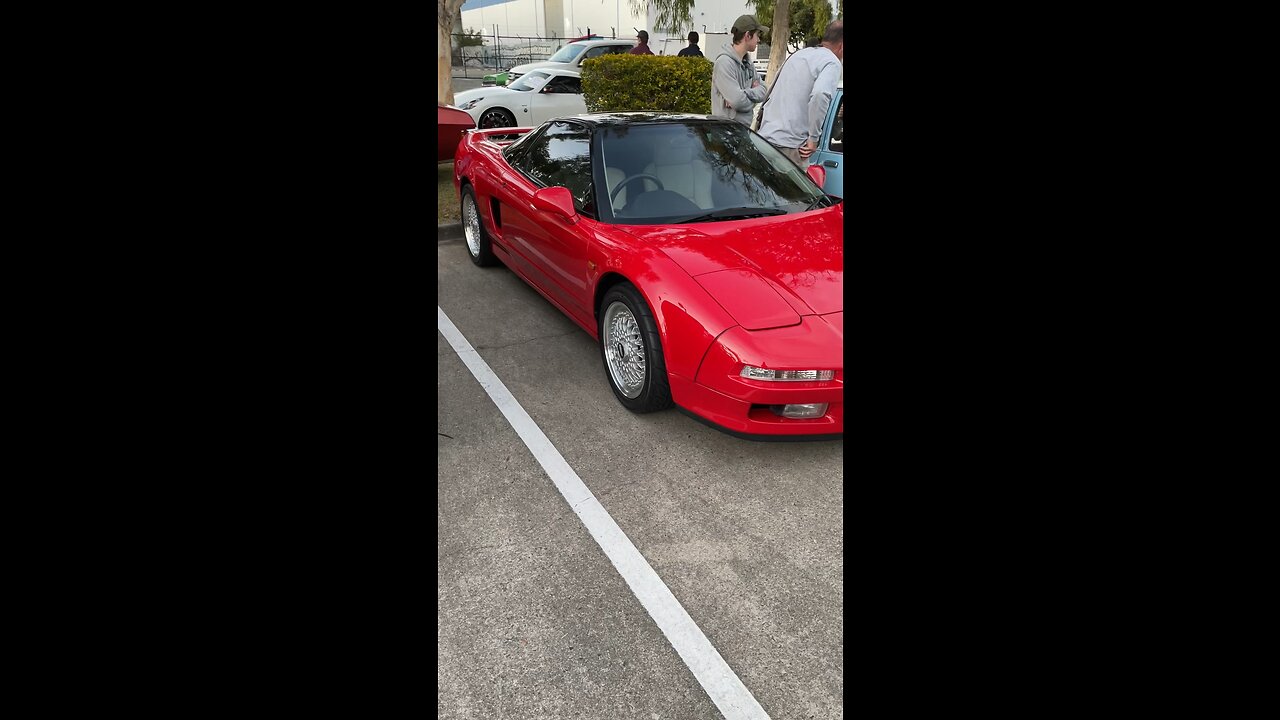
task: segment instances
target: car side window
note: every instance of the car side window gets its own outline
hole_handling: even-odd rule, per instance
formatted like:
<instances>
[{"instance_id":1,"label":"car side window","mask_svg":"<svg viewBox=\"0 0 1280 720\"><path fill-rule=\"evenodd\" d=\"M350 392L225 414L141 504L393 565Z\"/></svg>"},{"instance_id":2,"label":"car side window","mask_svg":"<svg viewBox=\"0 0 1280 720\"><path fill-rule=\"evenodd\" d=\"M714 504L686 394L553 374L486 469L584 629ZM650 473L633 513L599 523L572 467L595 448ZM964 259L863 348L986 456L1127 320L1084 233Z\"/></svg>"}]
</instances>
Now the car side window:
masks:
<instances>
[{"instance_id":1,"label":"car side window","mask_svg":"<svg viewBox=\"0 0 1280 720\"><path fill-rule=\"evenodd\" d=\"M843 152L843 132L844 128L843 113L844 97L842 93L840 98L832 125L830 141L828 145L829 150L835 152Z\"/></svg>"},{"instance_id":2,"label":"car side window","mask_svg":"<svg viewBox=\"0 0 1280 720\"><path fill-rule=\"evenodd\" d=\"M592 176L590 154L590 130L584 124L564 121L557 121L549 124L539 137L532 138L530 144L517 156L507 158L512 165L536 183L544 187L562 186L568 188L574 199L576 209L583 214L596 217L595 201L592 186Z\"/></svg>"},{"instance_id":3,"label":"car side window","mask_svg":"<svg viewBox=\"0 0 1280 720\"><path fill-rule=\"evenodd\" d=\"M532 144L536 144L538 140L539 129L535 129L529 133L519 136L516 141L502 150L502 154L508 163L513 167L519 169L523 163L523 159L527 154L527 148Z\"/></svg>"},{"instance_id":4,"label":"car side window","mask_svg":"<svg viewBox=\"0 0 1280 720\"><path fill-rule=\"evenodd\" d=\"M557 76L552 78L544 88L542 92L549 93L582 94L581 83L581 79L565 76Z\"/></svg>"},{"instance_id":5,"label":"car side window","mask_svg":"<svg viewBox=\"0 0 1280 720\"><path fill-rule=\"evenodd\" d=\"M601 56L607 54L614 54L627 52L630 48L620 46L610 45L600 46L589 49L583 56L582 60Z\"/></svg>"}]
</instances>

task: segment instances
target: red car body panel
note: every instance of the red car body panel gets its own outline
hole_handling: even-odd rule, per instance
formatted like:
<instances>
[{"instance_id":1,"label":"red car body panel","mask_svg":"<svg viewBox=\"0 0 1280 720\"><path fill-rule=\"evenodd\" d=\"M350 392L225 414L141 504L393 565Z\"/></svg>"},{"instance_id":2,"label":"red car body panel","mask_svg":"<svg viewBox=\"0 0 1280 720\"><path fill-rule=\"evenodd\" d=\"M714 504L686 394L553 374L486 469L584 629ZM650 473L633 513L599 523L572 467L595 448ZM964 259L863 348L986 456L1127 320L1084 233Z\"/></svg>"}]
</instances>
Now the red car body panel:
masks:
<instances>
[{"instance_id":1,"label":"red car body panel","mask_svg":"<svg viewBox=\"0 0 1280 720\"><path fill-rule=\"evenodd\" d=\"M455 107L438 103L438 162L446 162L454 159L457 147L464 131L475 128L475 121L469 114Z\"/></svg>"},{"instance_id":2,"label":"red car body panel","mask_svg":"<svg viewBox=\"0 0 1280 720\"><path fill-rule=\"evenodd\" d=\"M801 318L794 308L779 294L767 280L752 270L738 268L711 272L697 277L698 282L714 297L718 299L724 309L746 330L762 330L797 325Z\"/></svg>"},{"instance_id":3,"label":"red car body panel","mask_svg":"<svg viewBox=\"0 0 1280 720\"><path fill-rule=\"evenodd\" d=\"M798 314L826 313L843 310L843 204L834 207L808 213L738 221L669 226L631 226L638 236L656 244L691 275L699 276L720 270L744 268L753 270L786 290L780 294L792 304Z\"/></svg>"},{"instance_id":4,"label":"red car body panel","mask_svg":"<svg viewBox=\"0 0 1280 720\"><path fill-rule=\"evenodd\" d=\"M491 137L529 132L531 128L465 131L455 158L455 187L473 186L481 222L491 238L494 254L509 268L598 341L596 307L606 288L619 279L632 283L645 298L658 324L674 402L685 410L726 430L754 436L836 436L843 432L843 204L803 213L754 219L680 225L624 225L601 222L580 214L571 218L532 208L531 197L540 187L507 164L500 151L507 143ZM743 365L779 370L835 370L834 381L775 382L741 378ZM828 413L817 419L780 418L769 405L828 402Z\"/></svg>"}]
</instances>

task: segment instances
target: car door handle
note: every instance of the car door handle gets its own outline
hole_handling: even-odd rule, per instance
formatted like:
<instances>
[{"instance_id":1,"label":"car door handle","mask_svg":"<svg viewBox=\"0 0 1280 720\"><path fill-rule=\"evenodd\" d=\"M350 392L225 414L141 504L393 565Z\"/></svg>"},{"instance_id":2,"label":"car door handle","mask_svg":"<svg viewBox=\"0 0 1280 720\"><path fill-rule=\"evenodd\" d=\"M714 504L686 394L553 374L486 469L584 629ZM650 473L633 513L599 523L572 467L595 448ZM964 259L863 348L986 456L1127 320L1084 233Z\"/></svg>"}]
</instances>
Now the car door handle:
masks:
<instances>
[{"instance_id":1,"label":"car door handle","mask_svg":"<svg viewBox=\"0 0 1280 720\"><path fill-rule=\"evenodd\" d=\"M833 160L825 160L822 164L827 167L831 167L833 168L838 167L838 162Z\"/></svg>"}]
</instances>

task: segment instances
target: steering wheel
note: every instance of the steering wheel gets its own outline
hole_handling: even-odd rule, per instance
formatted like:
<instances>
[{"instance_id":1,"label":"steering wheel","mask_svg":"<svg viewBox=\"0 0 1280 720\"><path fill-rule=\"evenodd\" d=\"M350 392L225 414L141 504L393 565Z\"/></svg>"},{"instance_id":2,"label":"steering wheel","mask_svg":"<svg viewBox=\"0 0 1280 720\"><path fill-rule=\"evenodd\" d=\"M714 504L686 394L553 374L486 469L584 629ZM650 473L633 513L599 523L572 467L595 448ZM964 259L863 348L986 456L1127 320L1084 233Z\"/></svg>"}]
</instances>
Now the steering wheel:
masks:
<instances>
[{"instance_id":1,"label":"steering wheel","mask_svg":"<svg viewBox=\"0 0 1280 720\"><path fill-rule=\"evenodd\" d=\"M613 202L622 189L633 181L643 179L650 179L657 185L659 190L666 190L660 179L650 174L637 174L626 178L614 188L610 195L610 201Z\"/></svg>"}]
</instances>

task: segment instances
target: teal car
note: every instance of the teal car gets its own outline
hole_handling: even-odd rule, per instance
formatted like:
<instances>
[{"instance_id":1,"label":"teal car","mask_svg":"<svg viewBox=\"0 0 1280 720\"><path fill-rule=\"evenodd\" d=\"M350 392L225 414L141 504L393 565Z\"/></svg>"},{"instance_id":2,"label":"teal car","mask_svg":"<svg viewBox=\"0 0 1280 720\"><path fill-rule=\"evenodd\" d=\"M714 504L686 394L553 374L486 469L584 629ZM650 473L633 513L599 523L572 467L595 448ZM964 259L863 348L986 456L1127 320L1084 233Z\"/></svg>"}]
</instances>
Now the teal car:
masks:
<instances>
[{"instance_id":1,"label":"teal car","mask_svg":"<svg viewBox=\"0 0 1280 720\"><path fill-rule=\"evenodd\" d=\"M843 80L838 85L830 106L824 123L822 136L818 147L811 157L810 164L817 164L824 168L826 177L823 189L826 194L843 198L843 171L844 167L843 150L843 132L844 128L843 105Z\"/></svg>"}]
</instances>

